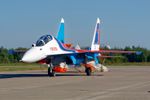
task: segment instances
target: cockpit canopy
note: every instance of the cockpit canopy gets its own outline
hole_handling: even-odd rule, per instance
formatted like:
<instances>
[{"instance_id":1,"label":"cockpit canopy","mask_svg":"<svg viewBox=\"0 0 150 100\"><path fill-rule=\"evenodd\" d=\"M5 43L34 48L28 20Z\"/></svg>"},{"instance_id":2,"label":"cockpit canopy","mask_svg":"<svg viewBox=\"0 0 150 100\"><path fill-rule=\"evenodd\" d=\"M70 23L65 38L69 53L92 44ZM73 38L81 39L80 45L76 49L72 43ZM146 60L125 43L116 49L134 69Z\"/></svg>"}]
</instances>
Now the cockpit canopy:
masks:
<instances>
[{"instance_id":1,"label":"cockpit canopy","mask_svg":"<svg viewBox=\"0 0 150 100\"><path fill-rule=\"evenodd\" d=\"M48 43L48 42L52 40L52 36L50 35L43 35L45 36L41 36L38 40L37 39L36 46L43 46Z\"/></svg>"}]
</instances>

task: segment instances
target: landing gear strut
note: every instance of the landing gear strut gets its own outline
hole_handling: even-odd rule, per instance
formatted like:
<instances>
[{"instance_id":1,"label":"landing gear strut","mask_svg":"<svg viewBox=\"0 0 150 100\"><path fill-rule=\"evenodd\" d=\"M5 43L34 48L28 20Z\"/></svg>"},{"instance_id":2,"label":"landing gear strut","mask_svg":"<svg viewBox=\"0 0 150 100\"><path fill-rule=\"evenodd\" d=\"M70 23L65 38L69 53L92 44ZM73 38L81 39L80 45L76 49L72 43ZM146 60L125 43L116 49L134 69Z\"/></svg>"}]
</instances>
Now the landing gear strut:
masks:
<instances>
[{"instance_id":1,"label":"landing gear strut","mask_svg":"<svg viewBox=\"0 0 150 100\"><path fill-rule=\"evenodd\" d=\"M85 68L85 71L87 76L91 76L91 71L92 73L91 68Z\"/></svg>"},{"instance_id":2,"label":"landing gear strut","mask_svg":"<svg viewBox=\"0 0 150 100\"><path fill-rule=\"evenodd\" d=\"M53 69L52 64L49 64L48 67L48 75L49 77L53 77L56 76L55 71Z\"/></svg>"},{"instance_id":3,"label":"landing gear strut","mask_svg":"<svg viewBox=\"0 0 150 100\"><path fill-rule=\"evenodd\" d=\"M91 76L92 70L90 67L87 67L87 57L85 55L84 60L85 68L85 72L87 76Z\"/></svg>"}]
</instances>

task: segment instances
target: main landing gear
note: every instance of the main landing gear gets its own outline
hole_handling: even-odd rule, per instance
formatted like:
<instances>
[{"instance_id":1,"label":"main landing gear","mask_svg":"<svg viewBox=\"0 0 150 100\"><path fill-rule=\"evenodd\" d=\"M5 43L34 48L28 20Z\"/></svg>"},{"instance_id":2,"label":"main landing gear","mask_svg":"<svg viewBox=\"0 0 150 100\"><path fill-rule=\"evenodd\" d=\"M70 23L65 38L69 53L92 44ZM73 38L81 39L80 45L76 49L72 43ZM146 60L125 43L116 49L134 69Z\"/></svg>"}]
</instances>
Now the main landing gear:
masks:
<instances>
[{"instance_id":1,"label":"main landing gear","mask_svg":"<svg viewBox=\"0 0 150 100\"><path fill-rule=\"evenodd\" d=\"M87 64L88 60L88 59L85 55L84 60L84 62L85 72L87 76L91 76L92 72L92 67L88 65L90 64Z\"/></svg>"},{"instance_id":2,"label":"main landing gear","mask_svg":"<svg viewBox=\"0 0 150 100\"><path fill-rule=\"evenodd\" d=\"M92 71L91 68L85 68L85 72L87 76L91 76Z\"/></svg>"}]
</instances>

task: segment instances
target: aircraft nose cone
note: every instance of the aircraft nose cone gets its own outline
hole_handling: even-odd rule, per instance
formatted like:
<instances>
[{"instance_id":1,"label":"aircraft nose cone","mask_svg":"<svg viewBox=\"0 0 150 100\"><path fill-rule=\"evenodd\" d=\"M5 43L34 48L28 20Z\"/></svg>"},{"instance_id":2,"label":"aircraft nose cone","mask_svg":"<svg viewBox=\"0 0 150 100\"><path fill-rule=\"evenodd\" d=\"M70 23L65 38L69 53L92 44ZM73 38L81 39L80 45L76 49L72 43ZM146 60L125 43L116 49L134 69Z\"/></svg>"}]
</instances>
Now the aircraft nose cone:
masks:
<instances>
[{"instance_id":1,"label":"aircraft nose cone","mask_svg":"<svg viewBox=\"0 0 150 100\"><path fill-rule=\"evenodd\" d=\"M20 60L23 62L26 62L27 60L27 58L23 56L24 57Z\"/></svg>"},{"instance_id":2,"label":"aircraft nose cone","mask_svg":"<svg viewBox=\"0 0 150 100\"><path fill-rule=\"evenodd\" d=\"M31 49L27 51L23 56L21 60L23 62L30 63L34 62L35 58L34 60L34 56L36 56L35 52L37 52L33 49Z\"/></svg>"},{"instance_id":3,"label":"aircraft nose cone","mask_svg":"<svg viewBox=\"0 0 150 100\"><path fill-rule=\"evenodd\" d=\"M30 57L26 55L24 55L21 60L23 62L30 62Z\"/></svg>"},{"instance_id":4,"label":"aircraft nose cone","mask_svg":"<svg viewBox=\"0 0 150 100\"><path fill-rule=\"evenodd\" d=\"M36 62L45 58L47 56L39 49L41 48L32 48L28 50L24 55L21 60L22 62L31 63Z\"/></svg>"}]
</instances>

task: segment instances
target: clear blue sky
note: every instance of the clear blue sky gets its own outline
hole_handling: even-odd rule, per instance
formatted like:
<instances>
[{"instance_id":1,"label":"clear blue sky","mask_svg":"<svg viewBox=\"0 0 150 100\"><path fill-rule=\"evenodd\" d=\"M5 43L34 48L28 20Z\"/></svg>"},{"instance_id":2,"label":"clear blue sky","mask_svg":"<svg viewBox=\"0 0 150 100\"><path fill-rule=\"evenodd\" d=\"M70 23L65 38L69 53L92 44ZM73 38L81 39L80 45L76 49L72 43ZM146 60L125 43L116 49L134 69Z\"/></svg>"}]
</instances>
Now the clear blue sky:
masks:
<instances>
[{"instance_id":1,"label":"clear blue sky","mask_svg":"<svg viewBox=\"0 0 150 100\"><path fill-rule=\"evenodd\" d=\"M70 42L74 44L78 43L82 46L86 46L91 45L92 38L96 20L98 16L102 20L101 27L101 44L108 44L112 47L117 47L132 46L132 45L144 47L150 49L150 0L0 0L0 45L8 48L25 47L31 47L31 44L37 40L41 35L46 34L51 34L55 35L57 33L59 24L61 17L65 18L65 34L66 42Z\"/></svg>"}]
</instances>

